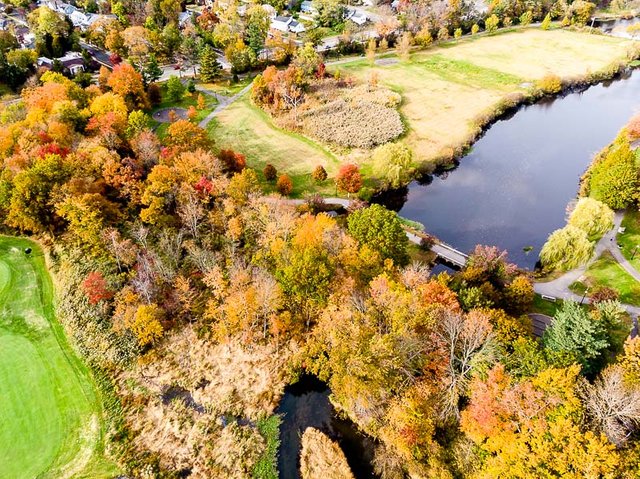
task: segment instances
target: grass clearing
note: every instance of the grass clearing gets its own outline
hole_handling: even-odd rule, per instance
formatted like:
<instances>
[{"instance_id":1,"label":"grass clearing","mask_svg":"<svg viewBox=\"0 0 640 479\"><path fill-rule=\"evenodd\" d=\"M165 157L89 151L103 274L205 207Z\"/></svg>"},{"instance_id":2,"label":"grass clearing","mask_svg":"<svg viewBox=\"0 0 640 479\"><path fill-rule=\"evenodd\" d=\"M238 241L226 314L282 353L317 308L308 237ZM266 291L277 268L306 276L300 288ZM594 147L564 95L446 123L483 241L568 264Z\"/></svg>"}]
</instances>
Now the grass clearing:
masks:
<instances>
[{"instance_id":1,"label":"grass clearing","mask_svg":"<svg viewBox=\"0 0 640 479\"><path fill-rule=\"evenodd\" d=\"M626 272L609 252L605 251L587 270L584 275L584 280L573 283L569 288L577 294L584 294L587 288L587 286L591 292L597 288L606 287L615 289L619 293L621 302L628 304L640 306L640 283Z\"/></svg>"},{"instance_id":2,"label":"grass clearing","mask_svg":"<svg viewBox=\"0 0 640 479\"><path fill-rule=\"evenodd\" d=\"M0 397L0 449L2 456L0 463L0 478L14 479L27 478L105 478L117 475L118 469L102 457L101 405L89 372L68 344L61 326L54 317L52 283L45 266L42 251L33 243L24 239L0 237L0 351L0 382L2 389ZM23 251L27 246L33 249L31 257L27 257Z\"/></svg>"},{"instance_id":3,"label":"grass clearing","mask_svg":"<svg viewBox=\"0 0 640 479\"><path fill-rule=\"evenodd\" d=\"M293 196L299 196L308 191L320 191L332 195L335 191L332 182L328 181L318 187L311 179L311 173L318 164L324 166L330 176L335 174L340 163L337 157L320 145L301 135L278 128L265 112L251 104L249 95L245 95L220 113L208 126L210 133L218 148L235 150L245 155L249 166L256 169L260 174L267 163L274 165L280 174L285 172L291 176L294 184ZM274 187L268 185L267 189Z\"/></svg>"},{"instance_id":4,"label":"grass clearing","mask_svg":"<svg viewBox=\"0 0 640 479\"><path fill-rule=\"evenodd\" d=\"M636 270L640 271L640 211L630 208L625 214L621 226L625 228L625 232L617 235L617 242L622 246L621 251L625 258L630 261L630 262Z\"/></svg>"},{"instance_id":5,"label":"grass clearing","mask_svg":"<svg viewBox=\"0 0 640 479\"><path fill-rule=\"evenodd\" d=\"M465 143L474 135L476 127L474 121L480 114L494 108L499 101L511 93L526 91L524 83L534 81L549 73L555 73L565 80L601 70L615 60L624 60L630 40L559 30L544 31L531 28L491 36L471 37L438 47L414 53L409 61L386 65L371 65L365 60L359 59L331 67L332 71L339 70L344 74L353 75L365 82L370 76L372 71L376 72L380 83L404 95L401 111L409 127L407 141L413 148L419 161L429 161L452 152Z\"/></svg>"}]
</instances>

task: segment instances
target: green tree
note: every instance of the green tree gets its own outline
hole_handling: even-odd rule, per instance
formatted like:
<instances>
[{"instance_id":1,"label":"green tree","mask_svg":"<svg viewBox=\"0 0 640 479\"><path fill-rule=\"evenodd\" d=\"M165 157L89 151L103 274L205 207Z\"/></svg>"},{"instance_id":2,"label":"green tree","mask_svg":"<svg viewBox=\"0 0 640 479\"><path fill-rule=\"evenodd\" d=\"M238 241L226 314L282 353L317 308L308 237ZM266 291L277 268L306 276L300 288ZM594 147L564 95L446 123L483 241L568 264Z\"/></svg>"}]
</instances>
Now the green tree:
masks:
<instances>
[{"instance_id":1,"label":"green tree","mask_svg":"<svg viewBox=\"0 0 640 479\"><path fill-rule=\"evenodd\" d=\"M173 102L177 102L181 100L185 92L185 87L179 78L175 76L171 76L167 82L166 90L168 99Z\"/></svg>"},{"instance_id":2,"label":"green tree","mask_svg":"<svg viewBox=\"0 0 640 479\"><path fill-rule=\"evenodd\" d=\"M563 228L552 232L541 250L540 257L543 266L550 269L564 271L572 269L587 262L591 257L593 249L593 243L589 241L586 232L572 225L568 225Z\"/></svg>"},{"instance_id":3,"label":"green tree","mask_svg":"<svg viewBox=\"0 0 640 479\"><path fill-rule=\"evenodd\" d=\"M593 198L586 197L579 200L569 219L568 224L581 229L586 232L591 239L599 238L613 227L614 213L607 205Z\"/></svg>"},{"instance_id":4,"label":"green tree","mask_svg":"<svg viewBox=\"0 0 640 479\"><path fill-rule=\"evenodd\" d=\"M142 75L145 85L155 82L161 78L163 72L159 65L155 54L151 53L148 59L143 68Z\"/></svg>"},{"instance_id":5,"label":"green tree","mask_svg":"<svg viewBox=\"0 0 640 479\"><path fill-rule=\"evenodd\" d=\"M387 143L375 149L372 156L374 172L385 180L386 184L392 188L397 188L408 183L414 171L412 164L413 156L411 149L403 143Z\"/></svg>"},{"instance_id":6,"label":"green tree","mask_svg":"<svg viewBox=\"0 0 640 479\"><path fill-rule=\"evenodd\" d=\"M150 119L148 115L144 112L140 110L135 110L130 113L128 117L127 126L127 135L130 139L134 137L143 131L149 128L150 124Z\"/></svg>"},{"instance_id":7,"label":"green tree","mask_svg":"<svg viewBox=\"0 0 640 479\"><path fill-rule=\"evenodd\" d=\"M589 196L601 201L615 210L625 208L637 198L640 185L635 155L631 149L627 139L623 139L613 144L605 155L594 163L589 172Z\"/></svg>"},{"instance_id":8,"label":"green tree","mask_svg":"<svg viewBox=\"0 0 640 479\"><path fill-rule=\"evenodd\" d=\"M495 33L493 32L497 31L498 27L500 21L497 15L494 14L485 20L485 28L486 32L491 33Z\"/></svg>"},{"instance_id":9,"label":"green tree","mask_svg":"<svg viewBox=\"0 0 640 479\"><path fill-rule=\"evenodd\" d=\"M259 5L255 5L249 9L246 27L246 38L248 46L255 52L256 56L264 47L267 36L270 26L270 19L266 10Z\"/></svg>"},{"instance_id":10,"label":"green tree","mask_svg":"<svg viewBox=\"0 0 640 479\"><path fill-rule=\"evenodd\" d=\"M551 324L545 331L543 338L543 344L548 350L580 363L587 372L592 372L593 363L609 345L604 321L592 318L587 311L574 301L565 301L560 309L556 314Z\"/></svg>"},{"instance_id":11,"label":"green tree","mask_svg":"<svg viewBox=\"0 0 640 479\"><path fill-rule=\"evenodd\" d=\"M217 56L214 50L208 45L203 48L200 57L200 74L202 82L213 82L221 76L222 72L222 68L217 59Z\"/></svg>"},{"instance_id":12,"label":"green tree","mask_svg":"<svg viewBox=\"0 0 640 479\"><path fill-rule=\"evenodd\" d=\"M320 57L311 43L307 43L302 47L297 50L293 61L293 65L303 72L305 78L313 77L322 61Z\"/></svg>"},{"instance_id":13,"label":"green tree","mask_svg":"<svg viewBox=\"0 0 640 479\"><path fill-rule=\"evenodd\" d=\"M385 258L390 258L398 265L408 264L409 258L407 250L408 246L408 238L396 213L388 210L380 205L374 204L367 208L357 210L348 217L348 232L363 245L367 245L379 253Z\"/></svg>"},{"instance_id":14,"label":"green tree","mask_svg":"<svg viewBox=\"0 0 640 479\"><path fill-rule=\"evenodd\" d=\"M524 13L519 17L520 23L523 26L527 26L532 23L533 15L533 14L530 10Z\"/></svg>"}]
</instances>

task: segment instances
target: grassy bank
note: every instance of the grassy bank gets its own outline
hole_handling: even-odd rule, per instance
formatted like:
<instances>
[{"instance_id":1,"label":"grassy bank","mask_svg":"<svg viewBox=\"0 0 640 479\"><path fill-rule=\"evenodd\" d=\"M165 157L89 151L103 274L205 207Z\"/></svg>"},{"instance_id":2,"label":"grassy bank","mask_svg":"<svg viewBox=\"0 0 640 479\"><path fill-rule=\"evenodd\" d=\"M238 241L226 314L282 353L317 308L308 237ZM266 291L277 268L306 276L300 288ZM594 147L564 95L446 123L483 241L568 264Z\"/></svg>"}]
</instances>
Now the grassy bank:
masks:
<instances>
[{"instance_id":1,"label":"grassy bank","mask_svg":"<svg viewBox=\"0 0 640 479\"><path fill-rule=\"evenodd\" d=\"M621 251L627 260L629 260L636 270L640 271L640 211L630 208L626 213L621 224L621 226L625 228L625 232L617 235L617 241L621 246Z\"/></svg>"},{"instance_id":2,"label":"grassy bank","mask_svg":"<svg viewBox=\"0 0 640 479\"><path fill-rule=\"evenodd\" d=\"M67 342L61 326L54 317L52 284L44 263L42 252L35 244L23 239L0 237L0 307L3 313L0 317L0 382L3 386L2 403L0 410L0 450L4 452L0 465L0 478L93 478L112 477L118 473L116 467L102 457L102 436L101 405L89 373ZM27 246L34 251L28 256L23 252Z\"/></svg>"},{"instance_id":3,"label":"grassy bank","mask_svg":"<svg viewBox=\"0 0 640 479\"><path fill-rule=\"evenodd\" d=\"M447 161L461 153L481 132L481 127L495 118L508 105L516 104L530 95L535 82L551 72L569 83L586 79L594 72L606 70L610 65L626 61L628 50L633 42L628 40L562 30L543 31L531 28L512 31L490 36L471 36L412 54L410 60L402 61L391 52L373 66L361 57L328 67L331 72L340 71L342 76L353 76L366 83L374 71L380 83L402 95L401 113L408 129L404 139L413 149L418 163L429 164ZM334 153L316 141L276 127L266 113L251 105L248 95L220 114L210 130L219 147L230 147L246 155L250 166L261 170L266 163L271 163L281 172L286 172L294 178L295 194L307 191L333 194L332 186L316 186L308 177L315 166L322 163L332 177L340 163L350 160L359 163L366 174L371 171L368 151L336 149Z\"/></svg>"},{"instance_id":4,"label":"grassy bank","mask_svg":"<svg viewBox=\"0 0 640 479\"><path fill-rule=\"evenodd\" d=\"M614 289L619 293L621 302L640 306L640 283L627 273L607 250L585 271L583 281L577 281L570 286L571 290L578 294L584 294L588 286L590 292L603 287L608 287Z\"/></svg>"}]
</instances>

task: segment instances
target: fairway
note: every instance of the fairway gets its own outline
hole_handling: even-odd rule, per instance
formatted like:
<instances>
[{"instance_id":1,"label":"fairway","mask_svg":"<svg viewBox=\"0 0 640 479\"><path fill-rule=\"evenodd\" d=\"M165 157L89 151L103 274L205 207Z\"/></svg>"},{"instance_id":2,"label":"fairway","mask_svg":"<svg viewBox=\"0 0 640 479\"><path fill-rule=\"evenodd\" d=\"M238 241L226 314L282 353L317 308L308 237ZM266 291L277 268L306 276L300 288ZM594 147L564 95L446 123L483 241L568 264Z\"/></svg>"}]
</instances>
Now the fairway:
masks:
<instances>
[{"instance_id":1,"label":"fairway","mask_svg":"<svg viewBox=\"0 0 640 479\"><path fill-rule=\"evenodd\" d=\"M381 83L403 95L401 111L410 127L407 139L420 161L428 161L440 156L449 156L453 150L470 140L476 127L474 123L479 115L492 110L501 99L512 93L525 92L527 85L551 72L566 80L601 70L614 61L624 60L630 40L559 30L545 31L531 28L491 36L467 37L460 41L414 53L409 61L388 62L371 67L365 59L342 63L330 68L366 81L374 70Z\"/></svg>"},{"instance_id":2,"label":"fairway","mask_svg":"<svg viewBox=\"0 0 640 479\"><path fill-rule=\"evenodd\" d=\"M101 457L102 436L100 404L88 371L67 343L62 328L54 317L52 283L45 266L42 252L38 246L24 239L0 237L0 367L0 452L0 479L67 478L94 478L111 477L117 473L117 469ZM28 246L33 250L29 258L23 251Z\"/></svg>"}]
</instances>

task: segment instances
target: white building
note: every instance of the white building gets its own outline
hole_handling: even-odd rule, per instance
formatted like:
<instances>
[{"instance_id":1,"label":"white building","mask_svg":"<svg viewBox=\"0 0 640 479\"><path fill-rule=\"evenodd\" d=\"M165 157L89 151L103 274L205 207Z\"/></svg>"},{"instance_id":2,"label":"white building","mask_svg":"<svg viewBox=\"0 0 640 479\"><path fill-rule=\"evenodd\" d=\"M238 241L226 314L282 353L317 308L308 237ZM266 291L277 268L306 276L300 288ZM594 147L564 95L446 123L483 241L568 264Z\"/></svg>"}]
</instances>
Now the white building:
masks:
<instances>
[{"instance_id":1,"label":"white building","mask_svg":"<svg viewBox=\"0 0 640 479\"><path fill-rule=\"evenodd\" d=\"M276 16L271 23L271 28L283 32L301 33L306 31L304 25L291 17L287 16Z\"/></svg>"}]
</instances>

